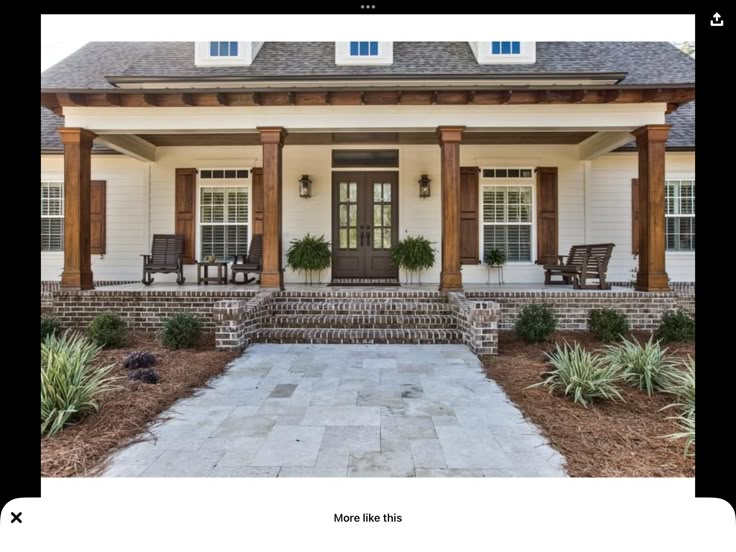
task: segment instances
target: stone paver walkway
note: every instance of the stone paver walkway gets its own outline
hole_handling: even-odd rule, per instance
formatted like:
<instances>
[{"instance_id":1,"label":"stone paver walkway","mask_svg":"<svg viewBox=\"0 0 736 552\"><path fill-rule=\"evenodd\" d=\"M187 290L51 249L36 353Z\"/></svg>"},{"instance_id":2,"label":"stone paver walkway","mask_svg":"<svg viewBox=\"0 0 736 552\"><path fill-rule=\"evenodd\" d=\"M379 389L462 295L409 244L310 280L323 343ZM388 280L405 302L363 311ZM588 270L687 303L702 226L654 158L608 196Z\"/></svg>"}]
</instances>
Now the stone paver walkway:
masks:
<instances>
[{"instance_id":1,"label":"stone paver walkway","mask_svg":"<svg viewBox=\"0 0 736 552\"><path fill-rule=\"evenodd\" d=\"M214 476L481 476L500 477L523 476L565 476L562 457L521 414L494 382L487 379L477 358L463 345L252 345L228 370L195 396L175 403L152 428L147 441L132 445L115 454L104 476Z\"/></svg>"}]
</instances>

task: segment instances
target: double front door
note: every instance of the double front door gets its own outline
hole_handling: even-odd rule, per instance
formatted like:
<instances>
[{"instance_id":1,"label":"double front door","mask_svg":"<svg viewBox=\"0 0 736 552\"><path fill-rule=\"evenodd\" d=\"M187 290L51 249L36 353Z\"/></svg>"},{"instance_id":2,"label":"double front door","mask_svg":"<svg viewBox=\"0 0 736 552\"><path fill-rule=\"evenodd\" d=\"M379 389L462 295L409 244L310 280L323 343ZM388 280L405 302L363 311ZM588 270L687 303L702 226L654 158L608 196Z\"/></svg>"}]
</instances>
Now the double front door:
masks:
<instances>
[{"instance_id":1,"label":"double front door","mask_svg":"<svg viewBox=\"0 0 736 552\"><path fill-rule=\"evenodd\" d=\"M337 172L333 173L333 216L333 278L398 278L398 269L390 262L390 248L398 242L398 173L387 171L355 172Z\"/></svg>"}]
</instances>

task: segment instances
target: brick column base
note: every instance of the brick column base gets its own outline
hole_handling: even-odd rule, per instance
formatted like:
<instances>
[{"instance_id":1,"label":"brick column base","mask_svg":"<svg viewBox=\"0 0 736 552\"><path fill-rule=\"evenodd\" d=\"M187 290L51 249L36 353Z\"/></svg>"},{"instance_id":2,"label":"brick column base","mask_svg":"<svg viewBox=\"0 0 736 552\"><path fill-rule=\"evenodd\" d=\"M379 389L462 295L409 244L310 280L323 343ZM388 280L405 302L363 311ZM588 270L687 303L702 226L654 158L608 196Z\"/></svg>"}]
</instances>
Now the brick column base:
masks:
<instances>
[{"instance_id":1,"label":"brick column base","mask_svg":"<svg viewBox=\"0 0 736 552\"><path fill-rule=\"evenodd\" d=\"M498 354L498 321L500 310L498 303L492 301L467 299L464 293L448 293L449 301L453 308L458 330L461 332L464 342L474 354L481 356Z\"/></svg>"},{"instance_id":2,"label":"brick column base","mask_svg":"<svg viewBox=\"0 0 736 552\"><path fill-rule=\"evenodd\" d=\"M216 349L226 351L243 351L253 340L262 320L267 316L269 303L272 295L272 291L262 291L248 301L240 300L223 300L216 302L213 308L213 316L215 323L215 333Z\"/></svg>"}]
</instances>

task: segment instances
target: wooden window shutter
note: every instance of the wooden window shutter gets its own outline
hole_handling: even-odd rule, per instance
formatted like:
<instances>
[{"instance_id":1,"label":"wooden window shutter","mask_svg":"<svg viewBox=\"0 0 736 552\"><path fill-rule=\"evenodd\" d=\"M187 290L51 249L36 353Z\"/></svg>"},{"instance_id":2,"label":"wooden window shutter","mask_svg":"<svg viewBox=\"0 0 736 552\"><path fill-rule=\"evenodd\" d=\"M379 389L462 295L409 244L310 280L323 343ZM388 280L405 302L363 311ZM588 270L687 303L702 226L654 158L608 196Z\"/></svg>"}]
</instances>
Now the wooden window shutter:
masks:
<instances>
[{"instance_id":1,"label":"wooden window shutter","mask_svg":"<svg viewBox=\"0 0 736 552\"><path fill-rule=\"evenodd\" d=\"M537 167L537 264L548 264L556 263L558 252L558 167Z\"/></svg>"},{"instance_id":2,"label":"wooden window shutter","mask_svg":"<svg viewBox=\"0 0 736 552\"><path fill-rule=\"evenodd\" d=\"M263 234L263 219L264 209L263 186L263 168L253 168L252 173L252 212L253 216L252 229L251 234Z\"/></svg>"},{"instance_id":3,"label":"wooden window shutter","mask_svg":"<svg viewBox=\"0 0 736 552\"><path fill-rule=\"evenodd\" d=\"M102 180L92 180L90 191L90 254L106 254L106 181Z\"/></svg>"},{"instance_id":4,"label":"wooden window shutter","mask_svg":"<svg viewBox=\"0 0 736 552\"><path fill-rule=\"evenodd\" d=\"M196 202L196 169L192 168L178 169L176 169L175 196L175 233L184 236L184 244L183 263L188 264L193 264L195 260L196 222L195 210Z\"/></svg>"},{"instance_id":5,"label":"wooden window shutter","mask_svg":"<svg viewBox=\"0 0 736 552\"><path fill-rule=\"evenodd\" d=\"M479 264L479 167L460 167L460 225L461 243L460 252L461 264Z\"/></svg>"},{"instance_id":6,"label":"wooden window shutter","mask_svg":"<svg viewBox=\"0 0 736 552\"><path fill-rule=\"evenodd\" d=\"M631 180L631 192L632 214L632 254L638 255L639 251L639 231L640 227L639 194L639 178L635 178Z\"/></svg>"}]
</instances>

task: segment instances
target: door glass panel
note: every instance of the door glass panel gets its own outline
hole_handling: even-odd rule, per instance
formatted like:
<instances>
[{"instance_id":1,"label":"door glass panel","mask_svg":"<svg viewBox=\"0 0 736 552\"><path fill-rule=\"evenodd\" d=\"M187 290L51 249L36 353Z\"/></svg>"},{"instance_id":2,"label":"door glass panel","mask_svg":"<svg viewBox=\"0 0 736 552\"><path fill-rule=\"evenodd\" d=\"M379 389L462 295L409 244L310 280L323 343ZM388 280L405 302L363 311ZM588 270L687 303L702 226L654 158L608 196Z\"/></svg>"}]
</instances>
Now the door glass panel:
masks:
<instances>
[{"instance_id":1,"label":"door glass panel","mask_svg":"<svg viewBox=\"0 0 736 552\"><path fill-rule=\"evenodd\" d=\"M347 226L348 224L348 205L340 205L339 208L339 222L340 226Z\"/></svg>"},{"instance_id":2,"label":"door glass panel","mask_svg":"<svg viewBox=\"0 0 736 552\"><path fill-rule=\"evenodd\" d=\"M386 227L390 227L391 225L391 205L389 204L383 206L383 226Z\"/></svg>"},{"instance_id":3,"label":"door glass panel","mask_svg":"<svg viewBox=\"0 0 736 552\"><path fill-rule=\"evenodd\" d=\"M346 249L348 245L347 229L343 229L345 228L339 230L339 247L342 249Z\"/></svg>"},{"instance_id":4,"label":"door glass panel","mask_svg":"<svg viewBox=\"0 0 736 552\"><path fill-rule=\"evenodd\" d=\"M384 183L383 186L383 202L386 203L390 203L391 201L391 184L389 183Z\"/></svg>"},{"instance_id":5,"label":"door glass panel","mask_svg":"<svg viewBox=\"0 0 736 552\"><path fill-rule=\"evenodd\" d=\"M349 200L352 204L353 203L357 202L357 184L356 182L352 182L350 183L349 184Z\"/></svg>"},{"instance_id":6,"label":"door glass panel","mask_svg":"<svg viewBox=\"0 0 736 552\"><path fill-rule=\"evenodd\" d=\"M342 202L346 202L348 199L348 184L346 183L340 183L339 186L339 201Z\"/></svg>"},{"instance_id":7,"label":"door glass panel","mask_svg":"<svg viewBox=\"0 0 736 552\"><path fill-rule=\"evenodd\" d=\"M338 247L341 249L357 249L358 204L357 206L357 182L340 182L338 194L338 216L339 242Z\"/></svg>"},{"instance_id":8,"label":"door glass panel","mask_svg":"<svg viewBox=\"0 0 736 552\"><path fill-rule=\"evenodd\" d=\"M357 226L358 222L357 221L357 204L351 204L349 207L349 220L348 224L351 226Z\"/></svg>"},{"instance_id":9,"label":"door glass panel","mask_svg":"<svg viewBox=\"0 0 736 552\"><path fill-rule=\"evenodd\" d=\"M357 230L356 228L352 228L350 229L349 230L349 243L348 245L350 249L354 249L357 248Z\"/></svg>"},{"instance_id":10,"label":"door glass panel","mask_svg":"<svg viewBox=\"0 0 736 552\"><path fill-rule=\"evenodd\" d=\"M382 208L380 204L378 205L374 205L373 210L373 224L376 228L377 227L381 226L381 222L382 218L381 211Z\"/></svg>"},{"instance_id":11,"label":"door glass panel","mask_svg":"<svg viewBox=\"0 0 736 552\"><path fill-rule=\"evenodd\" d=\"M386 249L390 249L391 247L391 228L383 228L383 248Z\"/></svg>"},{"instance_id":12,"label":"door glass panel","mask_svg":"<svg viewBox=\"0 0 736 552\"><path fill-rule=\"evenodd\" d=\"M380 203L382 200L382 187L380 183L374 183L373 186L373 191L374 203Z\"/></svg>"},{"instance_id":13,"label":"door glass panel","mask_svg":"<svg viewBox=\"0 0 736 552\"><path fill-rule=\"evenodd\" d=\"M374 228L373 231L373 248L376 249L381 249L383 248L382 241L382 229L380 228Z\"/></svg>"}]
</instances>

